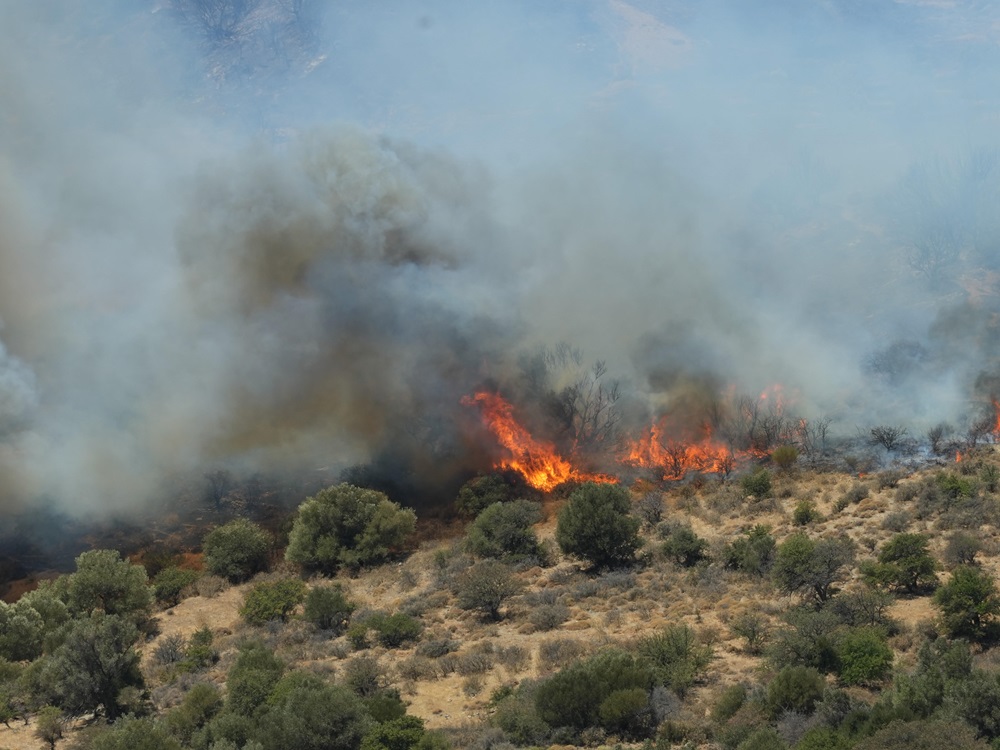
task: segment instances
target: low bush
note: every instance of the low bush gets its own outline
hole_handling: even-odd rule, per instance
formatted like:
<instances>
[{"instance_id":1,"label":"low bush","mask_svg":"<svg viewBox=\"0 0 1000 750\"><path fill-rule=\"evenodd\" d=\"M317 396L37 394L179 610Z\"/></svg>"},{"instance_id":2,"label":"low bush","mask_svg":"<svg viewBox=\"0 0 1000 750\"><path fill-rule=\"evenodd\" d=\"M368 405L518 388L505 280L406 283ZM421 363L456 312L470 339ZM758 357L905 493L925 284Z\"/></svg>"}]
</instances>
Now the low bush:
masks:
<instances>
[{"instance_id":1,"label":"low bush","mask_svg":"<svg viewBox=\"0 0 1000 750\"><path fill-rule=\"evenodd\" d=\"M375 631L375 637L381 645L387 648L397 648L408 642L418 640L422 631L422 624L416 619L403 613L396 613L388 616L380 615L368 619L367 626Z\"/></svg>"},{"instance_id":2,"label":"low bush","mask_svg":"<svg viewBox=\"0 0 1000 750\"><path fill-rule=\"evenodd\" d=\"M529 621L537 631L549 631L556 628L568 620L570 616L570 611L568 607L558 604L548 604L535 607L530 611L529 617Z\"/></svg>"},{"instance_id":3,"label":"low bush","mask_svg":"<svg viewBox=\"0 0 1000 750\"><path fill-rule=\"evenodd\" d=\"M262 625L272 620L286 620L288 616L306 598L306 584L298 579L279 579L272 581L264 581L255 585L245 596L243 605L240 609L240 614L249 625Z\"/></svg>"},{"instance_id":4,"label":"low bush","mask_svg":"<svg viewBox=\"0 0 1000 750\"><path fill-rule=\"evenodd\" d=\"M765 468L759 467L751 473L746 475L740 480L740 484L745 494L759 498L765 498L770 496L772 488L771 474Z\"/></svg>"},{"instance_id":5,"label":"low bush","mask_svg":"<svg viewBox=\"0 0 1000 750\"><path fill-rule=\"evenodd\" d=\"M316 586L309 591L305 598L304 618L321 630L329 631L335 635L340 634L346 627L351 615L356 608L354 604L347 600L340 586Z\"/></svg>"},{"instance_id":6,"label":"low bush","mask_svg":"<svg viewBox=\"0 0 1000 750\"><path fill-rule=\"evenodd\" d=\"M244 518L237 518L209 533L203 540L204 563L207 570L234 583L246 580L255 574L267 569L269 557L273 542L271 535L256 524Z\"/></svg>"},{"instance_id":7,"label":"low bush","mask_svg":"<svg viewBox=\"0 0 1000 750\"><path fill-rule=\"evenodd\" d=\"M180 600L183 591L194 584L198 579L200 574L196 571L172 567L168 567L159 571L153 580L153 589L156 600L162 604L169 606L176 605Z\"/></svg>"}]
</instances>

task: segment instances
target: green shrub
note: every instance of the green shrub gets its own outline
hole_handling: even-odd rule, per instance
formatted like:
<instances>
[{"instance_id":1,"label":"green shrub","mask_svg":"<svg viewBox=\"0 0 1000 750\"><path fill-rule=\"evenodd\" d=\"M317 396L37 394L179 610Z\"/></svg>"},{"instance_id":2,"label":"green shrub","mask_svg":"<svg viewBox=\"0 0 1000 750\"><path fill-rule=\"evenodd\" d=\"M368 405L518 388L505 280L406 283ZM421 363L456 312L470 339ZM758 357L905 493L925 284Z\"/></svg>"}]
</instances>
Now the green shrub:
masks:
<instances>
[{"instance_id":1,"label":"green shrub","mask_svg":"<svg viewBox=\"0 0 1000 750\"><path fill-rule=\"evenodd\" d=\"M479 610L491 620L500 620L500 608L506 600L520 592L521 584L513 575L511 568L497 560L484 560L475 564L464 572L456 582L457 603L460 608L468 610Z\"/></svg>"},{"instance_id":2,"label":"green shrub","mask_svg":"<svg viewBox=\"0 0 1000 750\"><path fill-rule=\"evenodd\" d=\"M165 717L163 722L168 731L185 745L190 744L193 735L207 724L222 708L224 701L218 688L214 684L202 682L194 685L184 698L183 702L168 712Z\"/></svg>"},{"instance_id":3,"label":"green shrub","mask_svg":"<svg viewBox=\"0 0 1000 750\"><path fill-rule=\"evenodd\" d=\"M581 558L590 562L595 568L623 566L631 563L640 544L638 533L640 521L628 515L631 507L628 491L618 486L590 482L582 485L570 494L568 502L559 513L556 532L556 540L564 554Z\"/></svg>"},{"instance_id":4,"label":"green shrub","mask_svg":"<svg viewBox=\"0 0 1000 750\"><path fill-rule=\"evenodd\" d=\"M405 715L396 719L377 723L367 733L361 743L360 750L412 750L418 747L425 734L424 723L422 719L411 715Z\"/></svg>"},{"instance_id":5,"label":"green shrub","mask_svg":"<svg viewBox=\"0 0 1000 750\"><path fill-rule=\"evenodd\" d=\"M497 702L490 720L493 725L500 728L511 742L519 746L541 745L548 737L550 730L545 721L540 717L532 694L522 688Z\"/></svg>"},{"instance_id":6,"label":"green shrub","mask_svg":"<svg viewBox=\"0 0 1000 750\"><path fill-rule=\"evenodd\" d=\"M459 513L468 516L476 516L487 508L497 503L503 503L513 500L516 489L501 474L491 474L475 477L466 482L460 489L456 501L456 507Z\"/></svg>"},{"instance_id":7,"label":"green shrub","mask_svg":"<svg viewBox=\"0 0 1000 750\"><path fill-rule=\"evenodd\" d=\"M327 488L305 500L299 507L290 532L285 558L306 568L333 574L341 565L353 568L385 560L393 549L402 544L415 528L416 516L412 510L402 508L388 499L383 493L346 484L341 484Z\"/></svg>"},{"instance_id":8,"label":"green shrub","mask_svg":"<svg viewBox=\"0 0 1000 750\"><path fill-rule=\"evenodd\" d=\"M579 730L602 725L600 709L605 700L615 692L638 689L643 691L647 697L654 683L653 672L633 656L622 651L608 650L560 671L539 685L535 693L535 705L539 716L551 727L569 727ZM609 708L609 717L614 712Z\"/></svg>"},{"instance_id":9,"label":"green shrub","mask_svg":"<svg viewBox=\"0 0 1000 750\"><path fill-rule=\"evenodd\" d=\"M181 665L186 671L190 671L205 668L218 661L218 653L213 647L213 634L210 628L206 625L194 632L189 639Z\"/></svg>"},{"instance_id":10,"label":"green shrub","mask_svg":"<svg viewBox=\"0 0 1000 750\"><path fill-rule=\"evenodd\" d=\"M182 750L179 741L170 735L167 731L151 718L137 718L133 716L126 716L111 726L92 735L87 744L88 750Z\"/></svg>"},{"instance_id":11,"label":"green shrub","mask_svg":"<svg viewBox=\"0 0 1000 750\"><path fill-rule=\"evenodd\" d=\"M769 496L772 489L771 474L765 468L759 467L751 473L744 476L741 480L741 486L746 495L750 495L759 498L764 498Z\"/></svg>"},{"instance_id":12,"label":"green shrub","mask_svg":"<svg viewBox=\"0 0 1000 750\"><path fill-rule=\"evenodd\" d=\"M242 645L236 662L229 672L226 683L227 690L226 707L229 712L246 716L251 716L257 708L266 702L272 690L280 680L284 671L284 664L260 641L251 641Z\"/></svg>"},{"instance_id":13,"label":"green shrub","mask_svg":"<svg viewBox=\"0 0 1000 750\"><path fill-rule=\"evenodd\" d=\"M525 500L517 500L507 503L495 503L482 511L470 526L466 541L467 550L475 556L492 558L511 557L518 558L536 555L539 548L537 536L531 526L541 520L541 512L538 505Z\"/></svg>"},{"instance_id":14,"label":"green shrub","mask_svg":"<svg viewBox=\"0 0 1000 750\"><path fill-rule=\"evenodd\" d=\"M66 601L71 614L86 615L98 609L109 615L122 615L140 624L148 618L153 599L144 567L122 559L118 551L103 549L85 552L76 558L76 572L66 577Z\"/></svg>"},{"instance_id":15,"label":"green shrub","mask_svg":"<svg viewBox=\"0 0 1000 750\"><path fill-rule=\"evenodd\" d=\"M776 717L787 711L794 711L805 714L811 713L815 704L822 697L825 683L821 674L815 668L802 666L789 666L781 670L767 687L766 704L772 716Z\"/></svg>"},{"instance_id":16,"label":"green shrub","mask_svg":"<svg viewBox=\"0 0 1000 750\"><path fill-rule=\"evenodd\" d=\"M382 646L389 648L396 648L409 641L417 640L422 632L422 627L419 621L412 617L403 613L396 613L389 616L377 616L370 619L367 624L375 631L377 639Z\"/></svg>"},{"instance_id":17,"label":"green shrub","mask_svg":"<svg viewBox=\"0 0 1000 750\"><path fill-rule=\"evenodd\" d=\"M597 713L600 726L608 731L627 737L648 735L651 730L652 717L649 704L649 691L641 687L632 687L613 691L600 703Z\"/></svg>"},{"instance_id":18,"label":"green shrub","mask_svg":"<svg viewBox=\"0 0 1000 750\"><path fill-rule=\"evenodd\" d=\"M305 597L304 618L321 630L327 630L336 635L343 631L355 609L355 605L347 600L340 586L316 586L309 591Z\"/></svg>"},{"instance_id":19,"label":"green shrub","mask_svg":"<svg viewBox=\"0 0 1000 750\"><path fill-rule=\"evenodd\" d=\"M158 572L153 580L153 590L156 601L169 606L175 605L180 601L181 593L198 579L200 573L196 571L172 567L167 567Z\"/></svg>"},{"instance_id":20,"label":"green shrub","mask_svg":"<svg viewBox=\"0 0 1000 750\"><path fill-rule=\"evenodd\" d=\"M773 563L774 559L776 544L768 526L756 525L742 536L726 546L723 553L723 561L726 567L748 573L761 576L766 575Z\"/></svg>"},{"instance_id":21,"label":"green shrub","mask_svg":"<svg viewBox=\"0 0 1000 750\"><path fill-rule=\"evenodd\" d=\"M968 725L958 721L919 721L894 721L858 743L854 746L854 750L944 750L988 750L989 744L976 738L975 733Z\"/></svg>"},{"instance_id":22,"label":"green shrub","mask_svg":"<svg viewBox=\"0 0 1000 750\"><path fill-rule=\"evenodd\" d=\"M746 652L755 655L760 653L769 636L770 630L766 619L760 612L752 611L747 611L734 618L729 627L733 634L746 640Z\"/></svg>"},{"instance_id":23,"label":"green shrub","mask_svg":"<svg viewBox=\"0 0 1000 750\"><path fill-rule=\"evenodd\" d=\"M737 746L736 750L786 750L787 746L783 741L775 729L770 727L762 727L753 732Z\"/></svg>"},{"instance_id":24,"label":"green shrub","mask_svg":"<svg viewBox=\"0 0 1000 750\"><path fill-rule=\"evenodd\" d=\"M944 629L951 637L966 638L976 641L985 639L990 636L995 628L994 620L1000 611L1000 600L995 583L990 575L974 567L960 566L953 571L952 578L935 593L934 602L941 610Z\"/></svg>"},{"instance_id":25,"label":"green shrub","mask_svg":"<svg viewBox=\"0 0 1000 750\"><path fill-rule=\"evenodd\" d=\"M786 593L803 592L822 603L831 596L833 584L844 577L854 558L853 543L847 538L823 539L815 542L802 532L790 535L777 549L772 572L775 582L780 590Z\"/></svg>"},{"instance_id":26,"label":"green shrub","mask_svg":"<svg viewBox=\"0 0 1000 750\"><path fill-rule=\"evenodd\" d=\"M795 750L850 750L852 743L848 737L832 728L823 726L808 729L795 746Z\"/></svg>"},{"instance_id":27,"label":"green shrub","mask_svg":"<svg viewBox=\"0 0 1000 750\"><path fill-rule=\"evenodd\" d=\"M257 573L267 569L269 557L273 542L271 535L256 524L244 518L237 518L215 529L206 536L203 541L204 563L207 570L232 582L245 581Z\"/></svg>"},{"instance_id":28,"label":"green shrub","mask_svg":"<svg viewBox=\"0 0 1000 750\"><path fill-rule=\"evenodd\" d=\"M887 644L885 634L880 629L871 627L851 628L840 640L837 650L840 665L839 676L843 683L849 685L860 685L881 682L891 671L893 660L893 653Z\"/></svg>"},{"instance_id":29,"label":"green shrub","mask_svg":"<svg viewBox=\"0 0 1000 750\"><path fill-rule=\"evenodd\" d=\"M929 539L925 535L912 533L902 533L896 535L886 542L879 554L877 563L869 563L862 566L861 571L865 579L870 585L894 589L904 589L911 593L927 587L933 587L937 582L935 571L938 566L936 560L927 552Z\"/></svg>"},{"instance_id":30,"label":"green shrub","mask_svg":"<svg viewBox=\"0 0 1000 750\"><path fill-rule=\"evenodd\" d=\"M801 500L796 506L793 512L793 522L795 525L804 526L819 520L820 516L814 503L808 500Z\"/></svg>"},{"instance_id":31,"label":"green shrub","mask_svg":"<svg viewBox=\"0 0 1000 750\"><path fill-rule=\"evenodd\" d=\"M783 445L774 449L771 454L771 459L780 469L787 470L797 462L799 455L799 450L793 445Z\"/></svg>"},{"instance_id":32,"label":"green shrub","mask_svg":"<svg viewBox=\"0 0 1000 750\"><path fill-rule=\"evenodd\" d=\"M286 620L289 614L306 598L306 584L298 579L280 579L273 581L266 581L256 584L245 596L244 601L239 613L247 623L253 625L262 625L272 620Z\"/></svg>"},{"instance_id":33,"label":"green shrub","mask_svg":"<svg viewBox=\"0 0 1000 750\"><path fill-rule=\"evenodd\" d=\"M968 532L956 531L950 537L944 553L945 561L954 566L961 565L971 566L976 564L976 555L983 550L982 541L976 536Z\"/></svg>"},{"instance_id":34,"label":"green shrub","mask_svg":"<svg viewBox=\"0 0 1000 750\"><path fill-rule=\"evenodd\" d=\"M279 703L270 706L260 721L260 740L265 748L293 748L297 750L357 750L372 727L372 723L361 701L344 687L327 685L303 685L288 693Z\"/></svg>"},{"instance_id":35,"label":"green shrub","mask_svg":"<svg viewBox=\"0 0 1000 750\"><path fill-rule=\"evenodd\" d=\"M727 721L739 711L746 701L748 697L748 692L745 685L741 684L736 684L726 687L716 700L715 704L712 708L711 716L714 722L723 723Z\"/></svg>"},{"instance_id":36,"label":"green shrub","mask_svg":"<svg viewBox=\"0 0 1000 750\"><path fill-rule=\"evenodd\" d=\"M667 536L662 548L664 554L678 564L687 567L691 567L705 558L709 542L697 536L690 526L682 525L672 529Z\"/></svg>"},{"instance_id":37,"label":"green shrub","mask_svg":"<svg viewBox=\"0 0 1000 750\"><path fill-rule=\"evenodd\" d=\"M668 687L680 697L684 697L687 692L703 674L714 657L713 651L710 646L700 644L694 631L686 625L670 625L659 632L641 639L638 644L637 650L654 671L656 682Z\"/></svg>"},{"instance_id":38,"label":"green shrub","mask_svg":"<svg viewBox=\"0 0 1000 750\"><path fill-rule=\"evenodd\" d=\"M941 473L936 476L935 481L942 492L949 500L956 500L963 497L971 497L974 491L974 487L972 481L950 473Z\"/></svg>"}]
</instances>

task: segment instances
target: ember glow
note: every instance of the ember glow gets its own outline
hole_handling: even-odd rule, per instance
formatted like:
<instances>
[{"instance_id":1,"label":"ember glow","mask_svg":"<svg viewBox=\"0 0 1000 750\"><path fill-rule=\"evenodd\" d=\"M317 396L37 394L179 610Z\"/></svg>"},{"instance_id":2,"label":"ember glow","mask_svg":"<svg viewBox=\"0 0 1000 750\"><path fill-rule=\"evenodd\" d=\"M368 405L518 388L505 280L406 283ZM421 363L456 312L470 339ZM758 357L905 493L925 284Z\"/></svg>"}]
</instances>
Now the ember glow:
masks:
<instances>
[{"instance_id":1,"label":"ember glow","mask_svg":"<svg viewBox=\"0 0 1000 750\"><path fill-rule=\"evenodd\" d=\"M496 468L517 470L533 488L549 492L562 483L570 481L592 481L606 483L618 482L616 477L577 470L570 461L559 455L553 444L534 438L514 417L512 405L499 394L481 391L470 397L463 398L462 403L468 406L475 405L479 407L484 423L507 453L506 457L500 460Z\"/></svg>"}]
</instances>

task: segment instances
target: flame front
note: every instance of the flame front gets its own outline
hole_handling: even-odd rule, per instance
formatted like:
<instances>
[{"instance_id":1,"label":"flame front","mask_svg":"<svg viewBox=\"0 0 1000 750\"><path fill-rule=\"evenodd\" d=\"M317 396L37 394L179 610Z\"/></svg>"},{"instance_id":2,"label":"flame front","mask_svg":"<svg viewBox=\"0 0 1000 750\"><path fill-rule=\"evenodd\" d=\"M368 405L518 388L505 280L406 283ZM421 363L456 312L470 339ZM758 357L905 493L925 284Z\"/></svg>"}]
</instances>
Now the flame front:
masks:
<instances>
[{"instance_id":1,"label":"flame front","mask_svg":"<svg viewBox=\"0 0 1000 750\"><path fill-rule=\"evenodd\" d=\"M550 491L560 484L569 481L593 481L605 483L617 483L617 478L606 475L583 472L577 469L557 452L553 444L535 438L514 418L512 405L498 394L482 391L462 399L463 405L475 405L479 407L484 422L503 448L509 453L509 457L499 463L498 468L518 470L532 487L544 491Z\"/></svg>"},{"instance_id":2,"label":"flame front","mask_svg":"<svg viewBox=\"0 0 1000 750\"><path fill-rule=\"evenodd\" d=\"M704 427L704 436L690 442L664 438L668 419L662 418L650 426L646 433L637 440L629 442L620 459L621 463L632 466L646 468L655 468L662 471L664 480L680 480L690 471L718 473L727 473L732 470L734 461L733 453L727 445L712 439L710 428Z\"/></svg>"}]
</instances>

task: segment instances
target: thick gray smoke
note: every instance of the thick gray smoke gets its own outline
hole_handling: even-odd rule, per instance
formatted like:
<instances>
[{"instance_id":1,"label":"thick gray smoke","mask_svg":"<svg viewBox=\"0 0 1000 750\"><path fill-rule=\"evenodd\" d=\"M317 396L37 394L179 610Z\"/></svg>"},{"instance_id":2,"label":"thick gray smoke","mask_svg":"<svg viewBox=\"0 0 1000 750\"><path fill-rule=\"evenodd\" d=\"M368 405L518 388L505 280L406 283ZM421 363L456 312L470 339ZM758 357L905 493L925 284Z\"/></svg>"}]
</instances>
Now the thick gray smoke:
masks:
<instances>
[{"instance_id":1,"label":"thick gray smoke","mask_svg":"<svg viewBox=\"0 0 1000 750\"><path fill-rule=\"evenodd\" d=\"M387 3L268 0L170 0L76 4L37 0L0 5L0 504L11 509L45 499L79 514L136 508L180 478L221 467L240 472L346 466L390 455L424 476L451 476L482 461L462 397L480 385L514 380L520 353L564 340L626 382L638 413L667 408L692 392L757 391L781 382L806 416L833 416L844 430L883 421L906 422L914 433L940 420L966 420L997 383L997 293L1000 286L1000 146L995 140L998 12L981 3L811 1L754 3L635 0L544 0L527 3Z\"/></svg>"}]
</instances>

